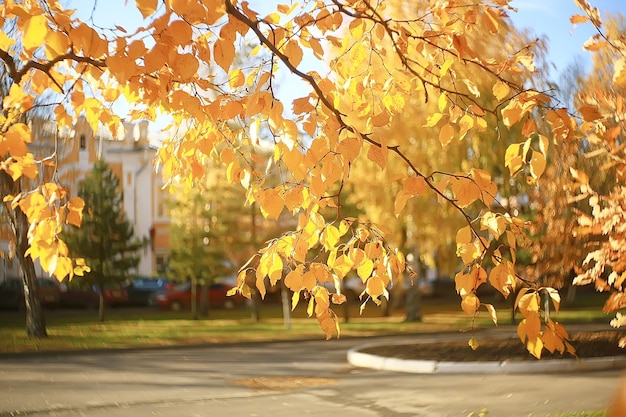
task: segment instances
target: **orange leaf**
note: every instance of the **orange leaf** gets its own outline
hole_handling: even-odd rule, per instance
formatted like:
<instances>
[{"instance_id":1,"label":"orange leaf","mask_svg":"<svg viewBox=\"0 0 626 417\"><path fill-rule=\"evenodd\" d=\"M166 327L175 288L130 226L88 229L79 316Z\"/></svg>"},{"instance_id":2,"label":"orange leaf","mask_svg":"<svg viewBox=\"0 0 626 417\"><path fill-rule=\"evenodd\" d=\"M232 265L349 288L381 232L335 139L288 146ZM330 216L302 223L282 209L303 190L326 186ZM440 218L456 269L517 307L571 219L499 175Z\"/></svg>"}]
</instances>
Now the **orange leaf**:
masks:
<instances>
[{"instance_id":1,"label":"orange leaf","mask_svg":"<svg viewBox=\"0 0 626 417\"><path fill-rule=\"evenodd\" d=\"M409 177L405 180L403 184L404 190L407 193L415 196L424 194L427 190L428 186L427 187L426 180L421 176L417 176L415 177Z\"/></svg>"},{"instance_id":2,"label":"orange leaf","mask_svg":"<svg viewBox=\"0 0 626 417\"><path fill-rule=\"evenodd\" d=\"M589 19L587 16L583 15L575 14L577 15L572 15L570 18L570 23L575 24L584 23L588 21Z\"/></svg>"},{"instance_id":3,"label":"orange leaf","mask_svg":"<svg viewBox=\"0 0 626 417\"><path fill-rule=\"evenodd\" d=\"M137 8L145 19L155 13L158 5L158 0L136 0L135 2Z\"/></svg>"},{"instance_id":4,"label":"orange leaf","mask_svg":"<svg viewBox=\"0 0 626 417\"><path fill-rule=\"evenodd\" d=\"M371 145L368 152L367 158L376 163L383 171L387 164L387 160L388 152L386 147L382 147Z\"/></svg>"},{"instance_id":5,"label":"orange leaf","mask_svg":"<svg viewBox=\"0 0 626 417\"><path fill-rule=\"evenodd\" d=\"M289 58L289 62L294 66L298 66L302 60L303 56L302 50L296 41L291 40L287 44L284 53Z\"/></svg>"},{"instance_id":6,"label":"orange leaf","mask_svg":"<svg viewBox=\"0 0 626 417\"><path fill-rule=\"evenodd\" d=\"M233 40L220 38L214 44L213 56L215 61L224 71L228 72L233 61L235 56L235 50L234 43L231 41Z\"/></svg>"},{"instance_id":7,"label":"orange leaf","mask_svg":"<svg viewBox=\"0 0 626 417\"><path fill-rule=\"evenodd\" d=\"M448 123L441 128L439 135L439 140L443 146L447 145L451 142L454 137L455 131L453 126Z\"/></svg>"}]
</instances>

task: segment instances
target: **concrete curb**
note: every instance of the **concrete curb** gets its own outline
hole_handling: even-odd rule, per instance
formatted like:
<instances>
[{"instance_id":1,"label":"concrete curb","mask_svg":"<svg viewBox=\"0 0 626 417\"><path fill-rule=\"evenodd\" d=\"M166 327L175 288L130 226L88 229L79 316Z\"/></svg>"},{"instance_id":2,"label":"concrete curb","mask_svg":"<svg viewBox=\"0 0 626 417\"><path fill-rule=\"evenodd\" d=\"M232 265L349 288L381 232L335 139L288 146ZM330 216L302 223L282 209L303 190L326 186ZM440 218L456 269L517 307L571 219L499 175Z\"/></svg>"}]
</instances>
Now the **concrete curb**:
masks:
<instances>
[{"instance_id":1,"label":"concrete curb","mask_svg":"<svg viewBox=\"0 0 626 417\"><path fill-rule=\"evenodd\" d=\"M381 370L400 372L422 374L442 373L451 374L514 374L570 372L585 372L621 368L626 368L626 357L604 357L580 359L567 359L527 361L514 361L457 362L426 360L408 360L390 357L385 357L359 352L364 348L385 345L390 343L371 343L369 344L355 347L347 352L347 360L352 366ZM396 345L407 344L417 344L413 342L397 342Z\"/></svg>"}]
</instances>

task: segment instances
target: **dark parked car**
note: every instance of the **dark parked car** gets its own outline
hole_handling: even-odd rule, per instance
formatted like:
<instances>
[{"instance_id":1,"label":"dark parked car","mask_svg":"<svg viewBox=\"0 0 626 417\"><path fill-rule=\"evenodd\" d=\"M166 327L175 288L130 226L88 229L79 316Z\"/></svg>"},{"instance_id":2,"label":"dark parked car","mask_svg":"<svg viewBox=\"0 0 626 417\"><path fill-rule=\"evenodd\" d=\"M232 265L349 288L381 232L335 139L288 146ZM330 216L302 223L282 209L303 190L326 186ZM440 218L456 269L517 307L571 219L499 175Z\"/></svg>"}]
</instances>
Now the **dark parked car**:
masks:
<instances>
[{"instance_id":1,"label":"dark parked car","mask_svg":"<svg viewBox=\"0 0 626 417\"><path fill-rule=\"evenodd\" d=\"M21 310L25 309L24 291L22 279L14 277L11 277L0 283L0 309L17 309ZM38 296L42 306L50 308L55 308L59 306L60 300L60 288L59 284L56 280L48 278L38 278Z\"/></svg>"},{"instance_id":2,"label":"dark parked car","mask_svg":"<svg viewBox=\"0 0 626 417\"><path fill-rule=\"evenodd\" d=\"M168 291L154 293L150 300L151 305L164 309L170 309L175 311L179 311L183 309L189 309L191 306L191 283L187 282L176 286ZM239 294L228 296L227 293L233 287L225 283L218 282L211 284L207 292L208 296L207 299L209 307L231 308L245 304L245 298ZM200 303L202 290L199 284L196 288L196 296L198 304Z\"/></svg>"},{"instance_id":3,"label":"dark parked car","mask_svg":"<svg viewBox=\"0 0 626 417\"><path fill-rule=\"evenodd\" d=\"M143 277L132 280L128 285L124 286L128 296L128 304L135 306L146 306L150 305L150 298L154 293L166 291L174 287L168 282L167 278L148 278Z\"/></svg>"},{"instance_id":4,"label":"dark parked car","mask_svg":"<svg viewBox=\"0 0 626 417\"><path fill-rule=\"evenodd\" d=\"M66 284L61 286L61 292L60 305L64 308L81 308L94 309L99 307L99 294L94 289L89 286L84 286L68 285Z\"/></svg>"}]
</instances>

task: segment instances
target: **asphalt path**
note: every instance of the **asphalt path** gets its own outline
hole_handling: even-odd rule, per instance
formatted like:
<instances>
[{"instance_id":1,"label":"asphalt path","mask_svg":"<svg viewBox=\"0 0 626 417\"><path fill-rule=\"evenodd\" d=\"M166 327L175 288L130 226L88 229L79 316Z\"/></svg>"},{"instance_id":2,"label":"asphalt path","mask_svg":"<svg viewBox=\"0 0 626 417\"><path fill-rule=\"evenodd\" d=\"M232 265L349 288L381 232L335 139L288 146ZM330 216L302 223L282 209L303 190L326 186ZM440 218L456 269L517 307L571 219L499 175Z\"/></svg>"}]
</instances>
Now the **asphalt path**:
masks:
<instances>
[{"instance_id":1,"label":"asphalt path","mask_svg":"<svg viewBox=\"0 0 626 417\"><path fill-rule=\"evenodd\" d=\"M572 411L605 409L623 372L619 370L579 373L524 375L421 375L356 368L346 362L346 351L352 347L373 342L372 338L340 340L236 344L213 346L63 354L38 354L0 356L0 417L17 416L87 416L91 417L208 416L292 417L297 416L385 417L408 416L416 417L465 416L486 409L489 417L525 417Z\"/></svg>"}]
</instances>

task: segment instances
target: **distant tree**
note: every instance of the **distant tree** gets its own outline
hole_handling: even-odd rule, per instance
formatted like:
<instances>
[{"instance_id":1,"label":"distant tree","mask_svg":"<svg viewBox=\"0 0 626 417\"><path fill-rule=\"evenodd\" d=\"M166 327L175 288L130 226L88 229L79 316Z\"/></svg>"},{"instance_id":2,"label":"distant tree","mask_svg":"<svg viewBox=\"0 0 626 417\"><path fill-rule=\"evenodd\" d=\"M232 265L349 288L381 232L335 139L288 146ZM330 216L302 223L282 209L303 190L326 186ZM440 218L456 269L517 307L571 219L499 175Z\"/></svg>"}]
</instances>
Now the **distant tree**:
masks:
<instances>
[{"instance_id":1,"label":"distant tree","mask_svg":"<svg viewBox=\"0 0 626 417\"><path fill-rule=\"evenodd\" d=\"M104 160L98 160L79 188L79 195L85 202L85 213L81 228L72 228L66 231L66 237L68 245L73 256L84 258L91 271L85 274L84 278L79 278L97 287L100 293L99 312L99 321L104 321L104 304L103 288L109 284L120 283L128 279L132 270L137 267L140 259L138 252L144 244L141 240L134 236L134 229L125 216L122 205L122 196L119 185L119 180L110 169Z\"/></svg>"},{"instance_id":2,"label":"distant tree","mask_svg":"<svg viewBox=\"0 0 626 417\"><path fill-rule=\"evenodd\" d=\"M214 217L211 211L210 201L205 200L206 190L201 186L182 193L180 187L173 187L173 197L170 209L171 220L170 227L170 240L169 275L175 280L191 282L191 307L193 319L198 319L198 306L196 302L196 289L198 284L203 283L210 285L216 277L228 273L228 268L225 253L221 245L216 245L215 235L222 226Z\"/></svg>"}]
</instances>

